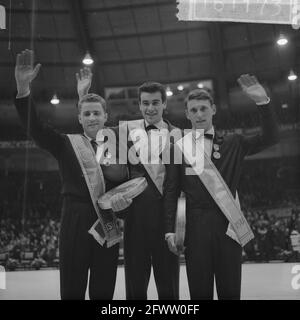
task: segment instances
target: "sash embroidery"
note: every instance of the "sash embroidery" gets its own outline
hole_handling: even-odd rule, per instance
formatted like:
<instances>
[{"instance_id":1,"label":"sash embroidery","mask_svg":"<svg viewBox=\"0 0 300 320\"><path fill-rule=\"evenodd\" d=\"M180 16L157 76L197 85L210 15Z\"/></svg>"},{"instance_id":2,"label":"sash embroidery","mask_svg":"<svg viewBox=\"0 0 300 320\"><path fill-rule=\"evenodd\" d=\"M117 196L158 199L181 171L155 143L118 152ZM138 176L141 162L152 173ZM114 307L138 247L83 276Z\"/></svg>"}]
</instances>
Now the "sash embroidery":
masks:
<instances>
[{"instance_id":1,"label":"sash embroidery","mask_svg":"<svg viewBox=\"0 0 300 320\"><path fill-rule=\"evenodd\" d=\"M97 204L97 201L101 195L105 193L105 186L103 174L100 166L96 160L95 154L90 144L86 138L81 135L76 135L69 134L68 136L81 168L87 185L93 205L98 217L98 219L89 231L102 246L107 240L107 247L111 247L120 241L122 237L121 233L117 224L115 215L111 212L102 213Z\"/></svg>"},{"instance_id":2,"label":"sash embroidery","mask_svg":"<svg viewBox=\"0 0 300 320\"><path fill-rule=\"evenodd\" d=\"M254 238L254 235L250 227L226 183L217 169L209 157L208 157L204 151L204 167L202 173L198 168L195 167L195 163L192 163L191 144L191 135L189 134L177 142L177 145L183 153L186 159L191 165L197 175L230 223L229 227L226 233L228 235L239 242L240 246L245 246L250 240ZM237 238L236 239L233 234L233 230Z\"/></svg>"}]
</instances>

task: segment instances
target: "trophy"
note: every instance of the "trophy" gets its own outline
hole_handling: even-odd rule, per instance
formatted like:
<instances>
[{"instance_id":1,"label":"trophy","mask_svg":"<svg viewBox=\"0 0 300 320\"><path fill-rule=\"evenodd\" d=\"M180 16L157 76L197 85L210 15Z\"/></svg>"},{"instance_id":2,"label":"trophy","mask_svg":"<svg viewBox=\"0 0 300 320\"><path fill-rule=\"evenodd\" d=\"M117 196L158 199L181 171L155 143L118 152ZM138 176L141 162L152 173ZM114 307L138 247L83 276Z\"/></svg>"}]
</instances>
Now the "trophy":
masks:
<instances>
[{"instance_id":1,"label":"trophy","mask_svg":"<svg viewBox=\"0 0 300 320\"><path fill-rule=\"evenodd\" d=\"M101 209L108 210L106 209L111 209L111 204L110 200L113 195L120 193L124 196L123 197L128 199L132 199L136 197L142 193L146 188L147 186L147 182L145 177L138 177L140 178L135 178L128 181L114 188L107 192L98 199L98 205L99 205Z\"/></svg>"}]
</instances>

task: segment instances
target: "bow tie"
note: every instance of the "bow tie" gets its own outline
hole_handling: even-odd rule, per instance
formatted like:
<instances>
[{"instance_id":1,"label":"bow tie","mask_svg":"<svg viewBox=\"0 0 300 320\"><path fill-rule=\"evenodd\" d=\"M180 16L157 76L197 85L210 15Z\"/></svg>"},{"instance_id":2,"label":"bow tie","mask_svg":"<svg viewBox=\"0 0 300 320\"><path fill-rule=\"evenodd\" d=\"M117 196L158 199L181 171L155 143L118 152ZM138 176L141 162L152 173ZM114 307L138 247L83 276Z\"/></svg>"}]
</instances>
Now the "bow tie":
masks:
<instances>
[{"instance_id":1,"label":"bow tie","mask_svg":"<svg viewBox=\"0 0 300 320\"><path fill-rule=\"evenodd\" d=\"M208 139L213 140L213 134L206 133L205 132L204 137Z\"/></svg>"},{"instance_id":2,"label":"bow tie","mask_svg":"<svg viewBox=\"0 0 300 320\"><path fill-rule=\"evenodd\" d=\"M146 128L146 132L150 131L151 130L157 130L158 128L156 126L152 125L148 125Z\"/></svg>"}]
</instances>

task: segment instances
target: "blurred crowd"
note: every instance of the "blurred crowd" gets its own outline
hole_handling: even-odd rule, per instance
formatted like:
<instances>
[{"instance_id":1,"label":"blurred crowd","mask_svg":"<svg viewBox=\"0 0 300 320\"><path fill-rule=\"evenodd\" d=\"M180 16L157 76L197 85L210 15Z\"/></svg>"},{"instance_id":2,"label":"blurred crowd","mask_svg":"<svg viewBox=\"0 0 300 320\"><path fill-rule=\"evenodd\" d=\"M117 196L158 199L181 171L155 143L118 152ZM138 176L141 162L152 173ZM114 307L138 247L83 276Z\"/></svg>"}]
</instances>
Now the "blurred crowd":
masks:
<instances>
[{"instance_id":1,"label":"blurred crowd","mask_svg":"<svg viewBox=\"0 0 300 320\"><path fill-rule=\"evenodd\" d=\"M4 264L7 268L12 270L19 267L27 267L36 268L57 266L59 261L58 237L59 233L61 200L60 191L60 180L57 172L29 172L26 177L24 173L12 173L6 174L2 173L0 181L0 264ZM298 158L283 159L259 160L246 161L240 183L239 196L243 211L255 235L255 239L250 242L244 249L244 261L260 261L264 262L272 260L293 261L299 261L300 254L293 250L290 237L292 231L300 232L300 190L298 170ZM276 213L271 212L275 207Z\"/></svg>"},{"instance_id":2,"label":"blurred crowd","mask_svg":"<svg viewBox=\"0 0 300 320\"><path fill-rule=\"evenodd\" d=\"M10 172L10 174L1 174L0 185L0 264L4 264L8 269L13 270L19 267L32 267L38 269L42 267L58 265L58 242L61 201L60 191L60 180L57 172L30 172L26 173Z\"/></svg>"},{"instance_id":3,"label":"blurred crowd","mask_svg":"<svg viewBox=\"0 0 300 320\"><path fill-rule=\"evenodd\" d=\"M5 264L6 268L12 270L21 267L28 267L38 269L42 267L57 267L59 260L59 253L58 242L60 222L56 220L47 218L31 218L23 220L19 220L7 218L0 220L0 254L4 255L1 264ZM245 215L255 235L255 239L248 243L244 248L243 257L245 261L268 262L271 260L279 260L287 262L292 262L299 261L300 255L292 249L290 236L293 231L300 233L300 209L292 209L292 215L284 218L279 218L261 211L246 211Z\"/></svg>"},{"instance_id":4,"label":"blurred crowd","mask_svg":"<svg viewBox=\"0 0 300 320\"><path fill-rule=\"evenodd\" d=\"M59 257L58 248L58 239L60 223L52 219L46 218L42 219L36 218L32 218L21 220L8 219L0 219L0 253L2 253L6 268L12 270L19 267L30 267L38 269L44 267L57 266Z\"/></svg>"},{"instance_id":5,"label":"blurred crowd","mask_svg":"<svg viewBox=\"0 0 300 320\"><path fill-rule=\"evenodd\" d=\"M296 205L300 205L300 176L299 157L282 158L259 160L244 161L239 188L239 195L241 203L244 209L264 209L280 207L289 207L291 208Z\"/></svg>"},{"instance_id":6,"label":"blurred crowd","mask_svg":"<svg viewBox=\"0 0 300 320\"><path fill-rule=\"evenodd\" d=\"M0 218L6 218L19 219L23 216L27 218L50 218L59 219L61 204L60 190L61 186L58 172L28 172L27 174L18 172L11 172L4 175L3 171L0 175Z\"/></svg>"},{"instance_id":7,"label":"blurred crowd","mask_svg":"<svg viewBox=\"0 0 300 320\"><path fill-rule=\"evenodd\" d=\"M296 232L300 233L300 209L291 209L291 216L279 218L273 215L269 215L265 212L261 211L248 211L244 212L246 218L255 236L254 240L250 241L244 248L244 260L249 261L269 262L271 260L280 260L288 262L300 261L299 253L294 251L291 242L291 237L292 232Z\"/></svg>"}]
</instances>

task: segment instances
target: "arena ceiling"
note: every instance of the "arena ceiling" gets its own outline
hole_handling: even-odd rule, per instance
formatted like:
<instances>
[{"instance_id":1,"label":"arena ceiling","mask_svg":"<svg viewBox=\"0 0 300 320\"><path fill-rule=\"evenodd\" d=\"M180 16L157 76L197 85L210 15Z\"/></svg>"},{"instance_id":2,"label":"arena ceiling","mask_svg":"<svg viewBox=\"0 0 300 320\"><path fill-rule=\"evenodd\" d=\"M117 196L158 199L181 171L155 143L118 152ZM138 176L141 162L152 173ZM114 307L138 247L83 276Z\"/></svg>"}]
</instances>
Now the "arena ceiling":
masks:
<instances>
[{"instance_id":1,"label":"arena ceiling","mask_svg":"<svg viewBox=\"0 0 300 320\"><path fill-rule=\"evenodd\" d=\"M83 55L89 50L95 61L93 68L94 80L92 91L102 93L106 87L136 86L147 80L154 80L166 83L212 79L219 102L225 109L232 104L237 87L236 80L241 73L253 73L283 100L288 98L291 92L288 86L287 75L292 68L298 75L300 71L300 32L287 25L204 22L181 22L176 19L176 0L18 0L0 0L0 5L6 6L7 18L7 30L0 30L0 72L1 76L0 87L0 112L9 118L11 112L7 101L11 101L15 91L14 68L16 54L26 48L34 48L36 55L36 60L42 64L42 69L34 85L34 92L37 99L48 102L55 92L63 99L76 99L75 73L81 68ZM276 41L280 33L284 33L289 39L288 45L282 48L277 46ZM297 80L296 92L300 91Z\"/></svg>"}]
</instances>

